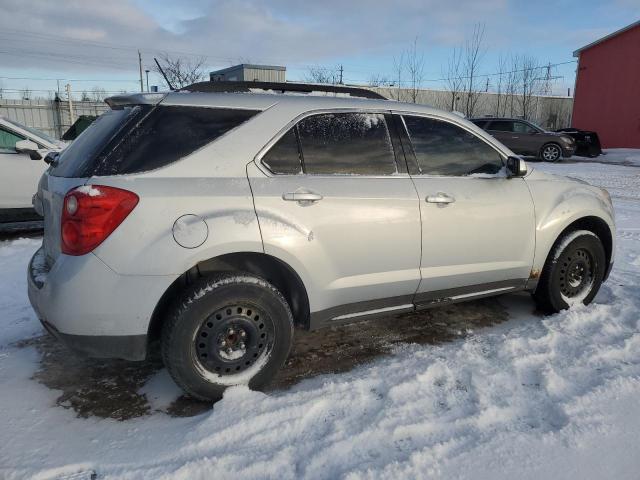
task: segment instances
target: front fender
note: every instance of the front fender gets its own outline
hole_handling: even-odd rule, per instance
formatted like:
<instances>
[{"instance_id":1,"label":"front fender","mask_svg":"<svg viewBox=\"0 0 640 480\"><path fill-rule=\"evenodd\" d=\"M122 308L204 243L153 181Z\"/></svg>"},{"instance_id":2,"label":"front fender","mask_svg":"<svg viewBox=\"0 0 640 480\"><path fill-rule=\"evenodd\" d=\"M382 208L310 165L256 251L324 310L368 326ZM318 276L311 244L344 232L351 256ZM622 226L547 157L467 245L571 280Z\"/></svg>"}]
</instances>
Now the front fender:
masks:
<instances>
[{"instance_id":1,"label":"front fender","mask_svg":"<svg viewBox=\"0 0 640 480\"><path fill-rule=\"evenodd\" d=\"M587 217L595 217L605 222L610 230L612 242L615 243L615 234L614 211L607 193L603 190L589 185L546 178L536 179L526 180L534 200L536 219L536 244L531 275L531 279L535 280L540 276L546 260L555 242L564 230L572 224ZM612 261L616 245L612 244Z\"/></svg>"}]
</instances>

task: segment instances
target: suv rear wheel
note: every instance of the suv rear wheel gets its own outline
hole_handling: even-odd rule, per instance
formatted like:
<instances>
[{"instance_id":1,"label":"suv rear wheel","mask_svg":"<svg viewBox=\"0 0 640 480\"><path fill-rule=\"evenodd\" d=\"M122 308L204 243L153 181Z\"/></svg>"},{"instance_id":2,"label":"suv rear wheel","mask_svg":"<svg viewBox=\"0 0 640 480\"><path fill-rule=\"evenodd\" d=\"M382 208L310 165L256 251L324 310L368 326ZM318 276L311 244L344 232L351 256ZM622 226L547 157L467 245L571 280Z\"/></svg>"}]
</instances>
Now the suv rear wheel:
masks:
<instances>
[{"instance_id":1,"label":"suv rear wheel","mask_svg":"<svg viewBox=\"0 0 640 480\"><path fill-rule=\"evenodd\" d=\"M267 385L284 363L291 348L293 336L293 318L287 302L278 290L266 281L260 278L244 274L236 275L228 274L213 278L204 278L189 288L171 310L162 331L162 355L164 363L175 382L191 396L203 400L218 400L227 387L237 385L247 385L253 389L260 389Z\"/></svg>"},{"instance_id":2,"label":"suv rear wheel","mask_svg":"<svg viewBox=\"0 0 640 480\"><path fill-rule=\"evenodd\" d=\"M604 278L606 258L604 249L601 241L594 233L586 230L579 230L566 233L558 239L546 261L539 284L534 294L534 298L539 308L548 313L554 313L578 304L588 305L596 295Z\"/></svg>"}]
</instances>

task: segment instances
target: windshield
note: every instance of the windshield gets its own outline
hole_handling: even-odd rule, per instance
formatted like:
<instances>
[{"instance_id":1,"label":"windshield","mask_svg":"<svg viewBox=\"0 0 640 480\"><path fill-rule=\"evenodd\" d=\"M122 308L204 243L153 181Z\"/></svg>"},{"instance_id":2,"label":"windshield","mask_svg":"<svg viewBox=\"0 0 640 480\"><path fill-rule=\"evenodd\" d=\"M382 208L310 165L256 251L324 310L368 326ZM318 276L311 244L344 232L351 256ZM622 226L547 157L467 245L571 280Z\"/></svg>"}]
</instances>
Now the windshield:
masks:
<instances>
[{"instance_id":1,"label":"windshield","mask_svg":"<svg viewBox=\"0 0 640 480\"><path fill-rule=\"evenodd\" d=\"M7 122L36 136L54 145L60 143L55 139L54 139L43 132L34 128L26 126L12 120L5 118Z\"/></svg>"}]
</instances>

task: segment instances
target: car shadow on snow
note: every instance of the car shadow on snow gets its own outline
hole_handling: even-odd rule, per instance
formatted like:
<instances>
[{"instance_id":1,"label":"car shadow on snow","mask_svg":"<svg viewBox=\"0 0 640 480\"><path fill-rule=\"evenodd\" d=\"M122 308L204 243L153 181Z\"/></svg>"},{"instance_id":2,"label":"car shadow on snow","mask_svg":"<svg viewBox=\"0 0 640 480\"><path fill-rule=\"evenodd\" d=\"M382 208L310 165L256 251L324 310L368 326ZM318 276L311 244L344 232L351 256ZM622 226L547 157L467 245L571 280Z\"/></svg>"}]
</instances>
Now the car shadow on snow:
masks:
<instances>
[{"instance_id":1,"label":"car shadow on snow","mask_svg":"<svg viewBox=\"0 0 640 480\"><path fill-rule=\"evenodd\" d=\"M378 357L390 354L395 346L408 343L425 344L437 344L454 341L467 335L475 329L495 325L509 319L506 310L496 298L446 306L409 314L386 317L378 320L322 329L314 332L296 330L294 347L286 363L270 387L268 391L283 391L303 380L317 375L344 372ZM45 335L21 342L20 346L34 346L40 354L40 363L33 379L53 390L61 391L56 401L56 405L74 410L79 417L97 417L124 420L147 415L160 411L172 416L181 417L196 415L212 408L211 403L198 401L178 393L177 387L169 385L171 400L161 407L153 405L144 390L150 379L162 373L162 364L158 359L141 362L128 362L116 360L100 360L81 357L68 350L51 336Z\"/></svg>"}]
</instances>

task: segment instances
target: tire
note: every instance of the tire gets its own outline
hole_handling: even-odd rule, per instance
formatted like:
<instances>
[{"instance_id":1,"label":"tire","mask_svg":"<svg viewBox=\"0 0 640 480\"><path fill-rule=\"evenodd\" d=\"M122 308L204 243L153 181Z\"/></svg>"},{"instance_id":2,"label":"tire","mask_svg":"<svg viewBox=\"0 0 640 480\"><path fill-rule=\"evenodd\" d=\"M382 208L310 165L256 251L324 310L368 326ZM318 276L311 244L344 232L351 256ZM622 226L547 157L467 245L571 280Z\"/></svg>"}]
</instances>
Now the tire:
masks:
<instances>
[{"instance_id":1,"label":"tire","mask_svg":"<svg viewBox=\"0 0 640 480\"><path fill-rule=\"evenodd\" d=\"M268 384L285 362L291 348L293 337L293 318L288 303L277 289L265 280L247 274L227 275L203 278L187 289L181 297L170 309L162 331L161 348L163 361L174 381L190 396L201 400L212 401L220 399L226 387L236 385L248 385L251 389L260 390Z\"/></svg>"},{"instance_id":2,"label":"tire","mask_svg":"<svg viewBox=\"0 0 640 480\"><path fill-rule=\"evenodd\" d=\"M601 241L594 233L586 230L575 230L565 234L556 241L547 259L538 285L534 294L534 298L540 310L546 313L555 313L580 303L587 305L591 302L597 293L602 283L606 268L606 255Z\"/></svg>"},{"instance_id":3,"label":"tire","mask_svg":"<svg viewBox=\"0 0 640 480\"><path fill-rule=\"evenodd\" d=\"M553 143L548 143L543 146L540 151L539 155L541 160L554 163L562 159L562 151L561 147L557 144Z\"/></svg>"}]
</instances>

